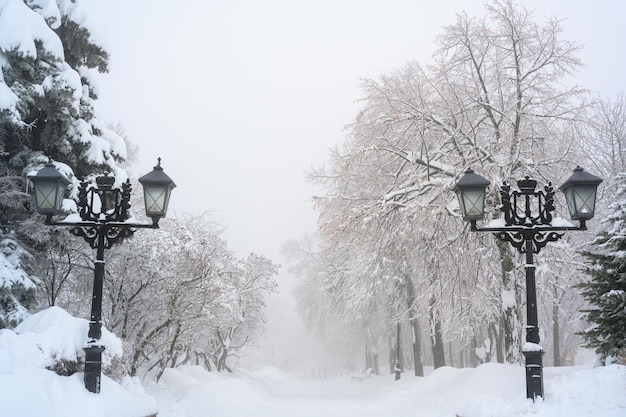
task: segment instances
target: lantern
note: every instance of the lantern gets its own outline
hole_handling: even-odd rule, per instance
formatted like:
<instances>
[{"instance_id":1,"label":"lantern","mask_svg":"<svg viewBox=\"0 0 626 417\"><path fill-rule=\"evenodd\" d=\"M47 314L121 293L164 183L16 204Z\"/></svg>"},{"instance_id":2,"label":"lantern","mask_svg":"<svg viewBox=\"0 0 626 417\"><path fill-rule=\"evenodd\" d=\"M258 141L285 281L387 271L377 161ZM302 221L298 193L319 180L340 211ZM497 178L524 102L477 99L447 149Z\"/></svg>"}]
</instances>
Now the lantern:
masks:
<instances>
[{"instance_id":1,"label":"lantern","mask_svg":"<svg viewBox=\"0 0 626 417\"><path fill-rule=\"evenodd\" d=\"M145 207L147 216L152 218L154 224L158 224L160 218L165 217L168 207L171 190L176 186L172 179L164 173L161 163L161 158L158 158L158 163L151 172L145 175L137 180L142 184L144 191Z\"/></svg>"},{"instance_id":2,"label":"lantern","mask_svg":"<svg viewBox=\"0 0 626 417\"><path fill-rule=\"evenodd\" d=\"M598 186L603 180L593 175L586 172L578 166L568 180L558 188L565 194L566 200L570 214L572 220L588 220L594 217L596 196Z\"/></svg>"},{"instance_id":3,"label":"lantern","mask_svg":"<svg viewBox=\"0 0 626 417\"><path fill-rule=\"evenodd\" d=\"M38 213L50 217L61 212L62 204L66 188L71 183L64 175L59 172L50 160L44 168L40 169L36 175L28 176L29 180L33 183L35 199L36 209Z\"/></svg>"},{"instance_id":4,"label":"lantern","mask_svg":"<svg viewBox=\"0 0 626 417\"><path fill-rule=\"evenodd\" d=\"M482 220L484 215L486 188L489 184L488 180L477 174L471 169L467 169L464 175L457 183L453 189L457 195L462 215L465 221L471 221Z\"/></svg>"}]
</instances>

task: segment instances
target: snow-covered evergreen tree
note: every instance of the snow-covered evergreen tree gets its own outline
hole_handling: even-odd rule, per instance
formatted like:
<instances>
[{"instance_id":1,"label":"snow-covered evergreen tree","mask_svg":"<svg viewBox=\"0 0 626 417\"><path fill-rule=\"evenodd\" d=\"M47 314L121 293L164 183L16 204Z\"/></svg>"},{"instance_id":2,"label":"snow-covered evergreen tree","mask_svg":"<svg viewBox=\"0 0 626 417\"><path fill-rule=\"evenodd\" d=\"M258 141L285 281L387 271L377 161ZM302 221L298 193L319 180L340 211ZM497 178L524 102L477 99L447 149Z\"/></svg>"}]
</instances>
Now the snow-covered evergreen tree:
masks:
<instances>
[{"instance_id":1,"label":"snow-covered evergreen tree","mask_svg":"<svg viewBox=\"0 0 626 417\"><path fill-rule=\"evenodd\" d=\"M18 243L14 233L0 233L0 329L8 327L13 328L28 316L28 308L34 305L35 299L35 292L39 282L36 278L29 275L24 269L25 264L32 261L32 258Z\"/></svg>"},{"instance_id":2,"label":"snow-covered evergreen tree","mask_svg":"<svg viewBox=\"0 0 626 417\"><path fill-rule=\"evenodd\" d=\"M619 187L615 201L610 207L611 213L604 221L613 225L610 229L599 234L593 245L597 249L583 252L591 263L586 270L591 279L580 285L583 295L591 306L583 311L587 319L591 323L591 327L581 333L587 347L594 348L603 362L610 358L618 358L626 356L626 172L618 175Z\"/></svg>"},{"instance_id":3,"label":"snow-covered evergreen tree","mask_svg":"<svg viewBox=\"0 0 626 417\"><path fill-rule=\"evenodd\" d=\"M113 172L118 181L125 181L126 174L117 163L125 157L126 149L123 139L95 117L93 105L97 93L94 82L94 74L106 71L108 55L92 38L86 23L86 17L76 0L0 0L0 156L0 240L12 243L3 246L0 255L0 265L13 265L10 273L0 275L0 298L13 301L15 310L7 310L4 302L0 306L0 317L14 317L10 311L25 311L28 306L18 301L26 298L18 296L25 288L32 290L39 280L33 276L35 270L27 267L30 253L34 253L37 245L45 244L27 233L34 231L32 224L22 228L24 221L32 222L33 207L28 193L26 175L42 166L50 157L71 167L77 177L85 177L105 171ZM0 328L12 322L0 319ZM25 287L15 287L18 282Z\"/></svg>"},{"instance_id":4,"label":"snow-covered evergreen tree","mask_svg":"<svg viewBox=\"0 0 626 417\"><path fill-rule=\"evenodd\" d=\"M73 168L78 177L82 177L97 171L107 170L125 177L116 160L125 158L126 151L123 139L94 116L93 101L97 98L93 72L106 72L108 56L106 51L90 38L90 31L84 26L86 17L76 2L69 0L5 0L0 3L0 24L7 35L0 38L0 63L2 67L0 78L0 94L4 97L0 103L0 121L4 150L15 169L33 161L28 156L35 151L40 151L56 160L64 162ZM19 155L23 156L21 162L14 159Z\"/></svg>"}]
</instances>

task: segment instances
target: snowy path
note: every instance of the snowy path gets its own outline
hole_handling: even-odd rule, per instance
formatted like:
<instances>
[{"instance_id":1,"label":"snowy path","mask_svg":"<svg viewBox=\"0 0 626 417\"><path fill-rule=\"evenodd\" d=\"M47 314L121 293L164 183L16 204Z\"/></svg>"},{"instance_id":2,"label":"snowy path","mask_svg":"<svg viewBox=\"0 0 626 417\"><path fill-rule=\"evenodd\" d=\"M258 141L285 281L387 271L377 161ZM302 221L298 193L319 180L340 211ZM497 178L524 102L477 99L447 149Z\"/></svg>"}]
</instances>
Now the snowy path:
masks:
<instances>
[{"instance_id":1,"label":"snowy path","mask_svg":"<svg viewBox=\"0 0 626 417\"><path fill-rule=\"evenodd\" d=\"M519 416L548 417L564 416L573 417L601 416L606 417L626 417L626 367L616 367L603 370L584 370L573 368L546 368L546 402L534 404L525 398L524 367L488 364L475 369L441 368L425 378L406 377L395 383L392 375L376 376L362 382L352 382L346 377L318 381L302 380L282 374L276 370L230 375L209 374L196 367L186 367L166 373L159 384L151 386L148 391L157 401L160 417L294 417L416 417L515 417Z\"/></svg>"},{"instance_id":2,"label":"snowy path","mask_svg":"<svg viewBox=\"0 0 626 417\"><path fill-rule=\"evenodd\" d=\"M400 417L415 416L415 411L409 404L416 399L407 392L403 395L397 384L390 390L382 380L393 383L393 376L376 378L360 382L348 382L345 378L323 381L304 381L292 378L278 380L266 378L256 379L242 379L235 376L230 377L218 377L219 381L204 383L175 392L167 390L173 397L157 399L160 412L158 417L177 417L206 416L235 417L247 416L266 417L288 416L311 417L357 416L362 417L379 417L389 415ZM161 388L173 381L160 383ZM180 379L175 385L181 388Z\"/></svg>"}]
</instances>

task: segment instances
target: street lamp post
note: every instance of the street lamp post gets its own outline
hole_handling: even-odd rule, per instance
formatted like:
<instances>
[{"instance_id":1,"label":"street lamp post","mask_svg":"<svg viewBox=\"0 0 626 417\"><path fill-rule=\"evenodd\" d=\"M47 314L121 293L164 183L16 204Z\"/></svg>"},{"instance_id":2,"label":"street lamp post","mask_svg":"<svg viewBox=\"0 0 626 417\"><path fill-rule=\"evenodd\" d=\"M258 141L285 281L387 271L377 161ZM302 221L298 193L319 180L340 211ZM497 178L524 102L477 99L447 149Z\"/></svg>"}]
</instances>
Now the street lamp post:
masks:
<instances>
[{"instance_id":1,"label":"street lamp post","mask_svg":"<svg viewBox=\"0 0 626 417\"><path fill-rule=\"evenodd\" d=\"M582 170L582 168L577 167L571 177L559 188L565 195L571 219L579 221L579 226L566 225L553 219L554 203L554 189L550 183L541 190L536 190L537 182L527 176L517 182L519 190L513 190L505 181L499 191L504 222L492 222L485 227L477 228L477 221L483 219L484 215L486 189L490 182L469 168L454 187L459 203L463 219L470 222L470 229L475 232L492 232L498 239L508 242L526 257L525 268L527 296L526 306L527 312L526 342L522 350L526 360L526 384L527 398L543 397L543 370L542 361L543 349L539 344L540 340L538 323L534 255L548 243L556 241L562 237L564 231L577 230L587 230L586 221L594 217L597 188L603 180Z\"/></svg>"},{"instance_id":2,"label":"street lamp post","mask_svg":"<svg viewBox=\"0 0 626 417\"><path fill-rule=\"evenodd\" d=\"M64 194L70 181L58 171L51 161L35 175L29 176L34 188L35 201L38 213L46 216L45 225L69 227L72 234L83 237L96 252L96 260L94 264L94 283L88 335L88 340L84 348L85 354L85 364L84 381L86 389L93 393L100 393L102 352L106 348L100 343L102 323L102 297L105 272L104 250L110 248L113 244L131 236L139 228L158 228L158 220L166 215L171 191L176 185L163 171L159 158L158 163L150 173L139 179L144 189L144 197L147 216L151 217L152 223L135 223L130 220L130 208L131 186L128 180L119 188L114 188L115 177L107 174L97 177L95 186L84 182L79 186L78 205L80 221L74 221L69 217L59 222L53 220L54 215L60 214Z\"/></svg>"}]
</instances>

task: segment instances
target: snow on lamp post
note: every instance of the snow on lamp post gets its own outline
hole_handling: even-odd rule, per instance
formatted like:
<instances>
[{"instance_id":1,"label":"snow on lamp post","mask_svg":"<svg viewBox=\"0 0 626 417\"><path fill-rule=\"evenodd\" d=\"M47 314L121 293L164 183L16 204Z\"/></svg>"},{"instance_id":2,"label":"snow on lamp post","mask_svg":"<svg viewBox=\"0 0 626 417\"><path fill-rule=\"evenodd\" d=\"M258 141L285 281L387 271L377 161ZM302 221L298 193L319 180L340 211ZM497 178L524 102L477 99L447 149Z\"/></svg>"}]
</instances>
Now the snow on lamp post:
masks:
<instances>
[{"instance_id":1,"label":"snow on lamp post","mask_svg":"<svg viewBox=\"0 0 626 417\"><path fill-rule=\"evenodd\" d=\"M93 293L88 335L88 340L84 348L85 354L85 364L84 381L86 389L94 393L100 393L102 353L105 348L100 342L102 322L102 296L105 271L104 250L110 248L113 244L131 236L139 228L158 228L158 220L165 216L171 190L175 187L174 183L163 171L159 163L153 171L142 178L145 191L145 201L147 213L152 219L152 223L137 223L130 221L130 208L131 186L128 180L119 188L114 188L115 178L107 174L97 177L95 186L84 182L79 186L78 205L80 221L71 221L69 217L59 222L53 221L53 216L61 213L61 205L65 191L71 182L57 170L51 161L35 175L28 176L33 185L37 212L46 216L45 224L53 226L62 226L69 227L72 234L83 237L96 252L96 260L94 264L94 278Z\"/></svg>"},{"instance_id":2,"label":"snow on lamp post","mask_svg":"<svg viewBox=\"0 0 626 417\"><path fill-rule=\"evenodd\" d=\"M533 254L538 253L547 243L557 241L565 234L559 232L574 230L586 230L586 221L594 216L597 189L602 179L587 173L577 166L572 176L558 189L564 192L571 219L579 221L579 227L553 219L554 203L554 189L550 183L541 190L536 190L537 182L528 176L516 182L519 190L514 190L504 181L499 191L504 223L500 220L492 222L485 227L477 228L477 221L483 219L484 215L486 189L490 182L469 168L453 189L457 195L463 219L470 222L472 232L492 232L498 239L508 242L522 254L526 255L525 269L527 296L527 313L526 342L522 350L526 360L526 384L527 398L543 397L543 370L542 362L543 348L539 345L540 339L538 326L535 269Z\"/></svg>"}]
</instances>

